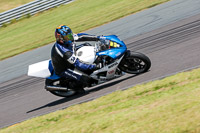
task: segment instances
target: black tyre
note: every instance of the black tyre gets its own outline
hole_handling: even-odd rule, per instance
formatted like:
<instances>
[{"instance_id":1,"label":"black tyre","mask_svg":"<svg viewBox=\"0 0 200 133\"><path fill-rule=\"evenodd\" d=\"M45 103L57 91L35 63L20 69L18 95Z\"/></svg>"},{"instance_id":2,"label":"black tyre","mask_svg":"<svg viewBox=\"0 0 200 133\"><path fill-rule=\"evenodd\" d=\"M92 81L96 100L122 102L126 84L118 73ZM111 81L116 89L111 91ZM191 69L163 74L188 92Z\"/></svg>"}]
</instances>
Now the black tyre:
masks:
<instances>
[{"instance_id":1,"label":"black tyre","mask_svg":"<svg viewBox=\"0 0 200 133\"><path fill-rule=\"evenodd\" d=\"M151 65L151 62L149 58L145 55L141 53L132 53L134 52L130 53L126 55L125 56L122 60L120 64L119 65L120 70L121 70L127 73L134 74L138 74L146 72L150 69Z\"/></svg>"},{"instance_id":2,"label":"black tyre","mask_svg":"<svg viewBox=\"0 0 200 133\"><path fill-rule=\"evenodd\" d=\"M69 97L76 94L76 91L69 88L70 89L68 89L65 91L61 90L57 90L49 91L51 93L57 96L64 97ZM63 81L59 80L56 80L46 79L45 84L46 86L50 85L51 86L61 86Z\"/></svg>"},{"instance_id":3,"label":"black tyre","mask_svg":"<svg viewBox=\"0 0 200 133\"><path fill-rule=\"evenodd\" d=\"M69 97L73 95L75 95L76 92L73 90L68 89L70 90L66 91L48 91L51 93L57 96L62 97Z\"/></svg>"}]
</instances>

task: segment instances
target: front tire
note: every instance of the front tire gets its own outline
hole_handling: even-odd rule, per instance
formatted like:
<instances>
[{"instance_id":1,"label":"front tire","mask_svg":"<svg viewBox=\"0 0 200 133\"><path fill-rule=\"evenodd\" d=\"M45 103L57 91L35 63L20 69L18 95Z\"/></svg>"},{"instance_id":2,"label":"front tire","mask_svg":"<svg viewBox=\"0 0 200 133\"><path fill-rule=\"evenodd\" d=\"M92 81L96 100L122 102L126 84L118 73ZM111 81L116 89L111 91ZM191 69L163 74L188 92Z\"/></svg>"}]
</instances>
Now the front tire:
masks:
<instances>
[{"instance_id":1,"label":"front tire","mask_svg":"<svg viewBox=\"0 0 200 133\"><path fill-rule=\"evenodd\" d=\"M138 74L146 72L150 69L151 66L151 62L149 58L145 55L141 53L134 53L136 52L132 53L134 52L130 53L126 55L125 56L122 60L119 65L119 69L127 73L134 74Z\"/></svg>"}]
</instances>

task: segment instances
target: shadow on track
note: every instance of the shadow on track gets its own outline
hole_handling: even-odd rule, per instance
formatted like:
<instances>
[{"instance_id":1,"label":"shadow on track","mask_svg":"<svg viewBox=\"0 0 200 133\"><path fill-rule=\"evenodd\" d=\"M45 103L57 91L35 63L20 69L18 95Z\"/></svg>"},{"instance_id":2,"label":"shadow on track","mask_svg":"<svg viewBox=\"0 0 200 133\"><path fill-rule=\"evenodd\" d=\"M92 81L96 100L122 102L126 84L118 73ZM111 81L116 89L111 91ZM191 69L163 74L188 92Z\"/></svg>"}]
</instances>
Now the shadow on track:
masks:
<instances>
[{"instance_id":1,"label":"shadow on track","mask_svg":"<svg viewBox=\"0 0 200 133\"><path fill-rule=\"evenodd\" d=\"M43 109L43 108L55 106L63 103L68 102L73 100L87 95L103 89L105 89L109 87L119 83L123 81L127 80L136 76L139 76L137 75L131 75L127 77L126 78L117 80L110 83L103 84L96 87L90 90L86 91L87 92L83 94L79 94L69 97L60 99L56 101L52 102L40 107L34 109L26 112L26 113L30 113L35 111ZM87 99L77 102L79 103L73 103L75 104L87 102L92 100L95 98L89 98L91 99ZM69 106L65 107L66 108L74 104L70 104ZM141 75L140 73L139 75Z\"/></svg>"}]
</instances>

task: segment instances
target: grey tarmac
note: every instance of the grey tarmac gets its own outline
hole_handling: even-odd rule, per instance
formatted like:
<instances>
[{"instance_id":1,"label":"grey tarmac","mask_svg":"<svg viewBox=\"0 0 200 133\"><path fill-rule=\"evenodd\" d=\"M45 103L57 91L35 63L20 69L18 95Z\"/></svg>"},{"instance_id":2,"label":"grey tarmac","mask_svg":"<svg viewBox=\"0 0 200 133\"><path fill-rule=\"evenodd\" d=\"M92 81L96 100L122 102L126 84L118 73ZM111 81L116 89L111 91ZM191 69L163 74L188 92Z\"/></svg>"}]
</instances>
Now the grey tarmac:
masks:
<instances>
[{"instance_id":1,"label":"grey tarmac","mask_svg":"<svg viewBox=\"0 0 200 133\"><path fill-rule=\"evenodd\" d=\"M58 110L66 108L72 105L92 100L117 90L124 89L142 83L162 78L166 76L175 74L175 73L200 67L200 60L199 62L200 52L200 1L196 0L174 0L164 4L163 4L136 14L134 22L128 17L133 17L134 15L129 16L103 26L104 30L101 26L100 31L95 31L93 29L87 32L102 34L111 33L119 35L125 42L130 50L137 52L141 52L149 56L152 62L152 66L149 72L139 75L127 75L96 87L91 88L87 88L87 94L83 95L79 95L69 98L63 98L57 97L51 94L44 89L44 79L28 77L25 74L20 68L27 69L27 65L36 62L43 60L48 59L50 55L42 56L33 56L44 52L48 53L52 44L43 47L14 57L7 60L1 61L0 68L1 66L1 79L7 79L0 83L0 128L14 124L24 120ZM150 18L155 14L159 14L160 10L160 19L154 19L145 24L145 17ZM14 76L8 80L10 73L15 73L19 76ZM128 34L123 34L119 28L120 24L124 30L124 32ZM31 59L26 62L20 62L25 60L24 57L28 57ZM135 33L132 24L135 24ZM171 11L171 16L166 10ZM14 71L17 67L20 71ZM194 7L190 7L192 2ZM190 12L185 12L188 8ZM5 63L11 67L6 67ZM98 27L94 29L98 30L100 28ZM166 12L166 17L163 13ZM178 13L184 13L181 15ZM109 30L105 30L107 27Z\"/></svg>"}]
</instances>

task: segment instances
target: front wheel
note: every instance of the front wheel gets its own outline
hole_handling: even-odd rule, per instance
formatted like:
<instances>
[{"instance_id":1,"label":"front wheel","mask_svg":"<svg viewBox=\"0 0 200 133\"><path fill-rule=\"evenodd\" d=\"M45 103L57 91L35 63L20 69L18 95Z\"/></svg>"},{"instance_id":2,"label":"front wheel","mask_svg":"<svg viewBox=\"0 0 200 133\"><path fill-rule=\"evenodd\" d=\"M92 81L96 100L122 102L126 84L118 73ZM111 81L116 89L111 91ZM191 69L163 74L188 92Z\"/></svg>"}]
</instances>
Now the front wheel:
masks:
<instances>
[{"instance_id":1,"label":"front wheel","mask_svg":"<svg viewBox=\"0 0 200 133\"><path fill-rule=\"evenodd\" d=\"M134 74L138 74L146 72L150 69L151 65L151 62L149 58L145 55L141 53L129 53L128 55L123 58L119 65L119 69L127 73Z\"/></svg>"}]
</instances>

